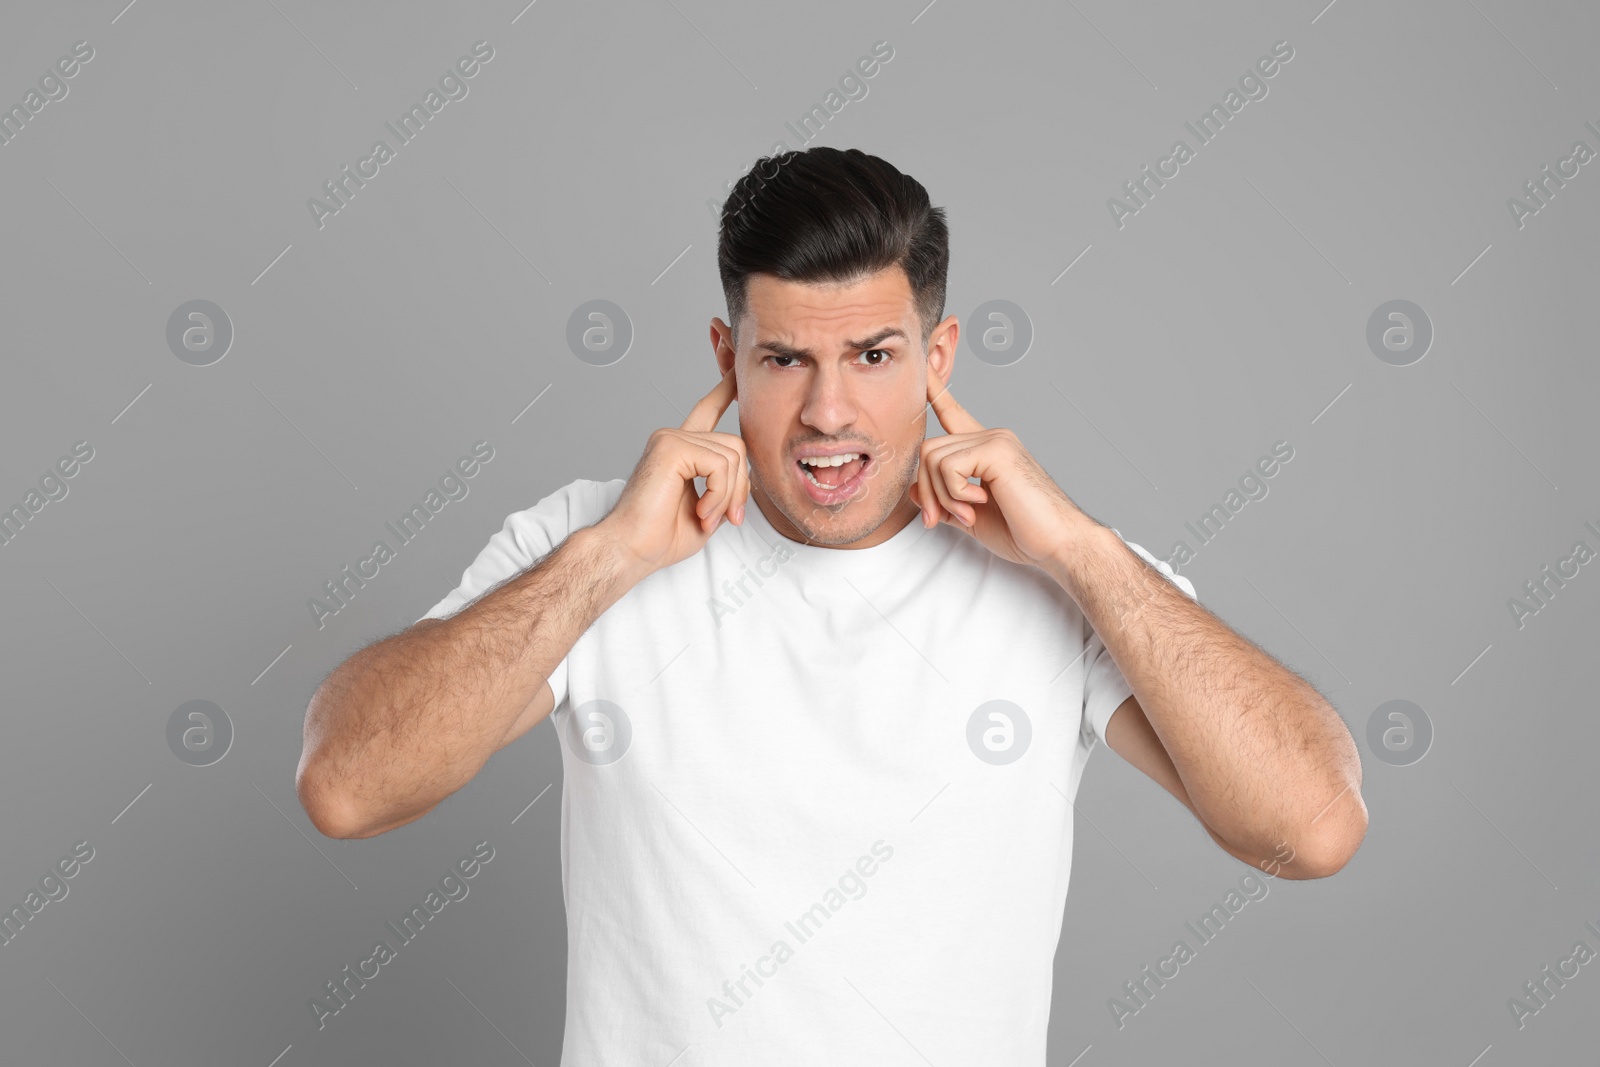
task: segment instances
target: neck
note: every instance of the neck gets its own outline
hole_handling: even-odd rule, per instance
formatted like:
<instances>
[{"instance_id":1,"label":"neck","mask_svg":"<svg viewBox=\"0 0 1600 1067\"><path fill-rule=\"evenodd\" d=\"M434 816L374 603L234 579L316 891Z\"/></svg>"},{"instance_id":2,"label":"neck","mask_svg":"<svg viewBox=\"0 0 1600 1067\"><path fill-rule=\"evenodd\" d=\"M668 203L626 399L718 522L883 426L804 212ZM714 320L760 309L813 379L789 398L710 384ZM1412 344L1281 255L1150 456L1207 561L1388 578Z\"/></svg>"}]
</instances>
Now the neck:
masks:
<instances>
[{"instance_id":1,"label":"neck","mask_svg":"<svg viewBox=\"0 0 1600 1067\"><path fill-rule=\"evenodd\" d=\"M842 544L822 544L794 524L761 489L751 485L750 501L755 504L775 530L787 539L820 547L846 550L868 548L886 542L904 529L909 522L916 521L920 512L908 494L903 494L895 506L876 527L866 532L856 540ZM845 507L858 510L863 504L860 500ZM828 530L816 531L820 535L826 535Z\"/></svg>"}]
</instances>

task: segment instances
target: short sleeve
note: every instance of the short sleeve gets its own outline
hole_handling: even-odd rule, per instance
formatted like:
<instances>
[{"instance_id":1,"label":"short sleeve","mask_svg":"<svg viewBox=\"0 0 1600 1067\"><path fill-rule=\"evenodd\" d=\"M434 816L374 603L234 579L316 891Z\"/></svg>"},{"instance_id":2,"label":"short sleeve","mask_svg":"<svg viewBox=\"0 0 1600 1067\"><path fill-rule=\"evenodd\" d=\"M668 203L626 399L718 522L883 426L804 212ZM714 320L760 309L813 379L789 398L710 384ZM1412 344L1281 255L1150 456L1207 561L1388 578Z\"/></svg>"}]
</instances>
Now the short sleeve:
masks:
<instances>
[{"instance_id":1,"label":"short sleeve","mask_svg":"<svg viewBox=\"0 0 1600 1067\"><path fill-rule=\"evenodd\" d=\"M443 619L453 615L501 583L533 567L572 532L598 521L610 511L625 484L624 478L603 483L579 478L544 497L531 507L511 514L463 573L459 584L421 618ZM568 664L566 656L552 670L548 680L558 706L566 699Z\"/></svg>"},{"instance_id":2,"label":"short sleeve","mask_svg":"<svg viewBox=\"0 0 1600 1067\"><path fill-rule=\"evenodd\" d=\"M1084 740L1091 745L1096 741L1104 739L1105 730L1112 716L1127 698L1134 695L1131 687L1099 635L1085 618L1084 626L1087 631L1084 657L1087 665L1085 678L1082 729ZM1168 563L1155 557L1138 544L1129 542L1114 528L1113 532L1134 552L1192 599L1198 600L1193 583L1188 578L1176 573Z\"/></svg>"}]
</instances>

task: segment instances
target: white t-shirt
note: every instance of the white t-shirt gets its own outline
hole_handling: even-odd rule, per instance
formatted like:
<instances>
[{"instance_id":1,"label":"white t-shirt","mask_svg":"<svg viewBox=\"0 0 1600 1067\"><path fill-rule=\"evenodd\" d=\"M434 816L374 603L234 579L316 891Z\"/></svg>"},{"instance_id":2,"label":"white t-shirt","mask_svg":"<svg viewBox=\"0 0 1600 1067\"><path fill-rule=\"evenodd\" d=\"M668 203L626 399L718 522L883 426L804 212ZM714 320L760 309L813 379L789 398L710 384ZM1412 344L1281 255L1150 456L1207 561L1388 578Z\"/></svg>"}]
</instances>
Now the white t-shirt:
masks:
<instances>
[{"instance_id":1,"label":"white t-shirt","mask_svg":"<svg viewBox=\"0 0 1600 1067\"><path fill-rule=\"evenodd\" d=\"M960 530L912 521L886 542L858 551L808 545L779 535L752 500L743 527L723 522L702 551L643 580L602 615L552 673L553 723L562 740L561 857L568 930L567 1006L562 1067L925 1063L1043 1065L1055 956L1071 869L1074 797L1087 759L1131 687L1072 599L1044 571L1003 561ZM535 562L572 531L606 516L626 482L577 480L508 518L451 592L424 617L443 618ZM1131 548L1194 598L1193 584L1131 542Z\"/></svg>"}]
</instances>

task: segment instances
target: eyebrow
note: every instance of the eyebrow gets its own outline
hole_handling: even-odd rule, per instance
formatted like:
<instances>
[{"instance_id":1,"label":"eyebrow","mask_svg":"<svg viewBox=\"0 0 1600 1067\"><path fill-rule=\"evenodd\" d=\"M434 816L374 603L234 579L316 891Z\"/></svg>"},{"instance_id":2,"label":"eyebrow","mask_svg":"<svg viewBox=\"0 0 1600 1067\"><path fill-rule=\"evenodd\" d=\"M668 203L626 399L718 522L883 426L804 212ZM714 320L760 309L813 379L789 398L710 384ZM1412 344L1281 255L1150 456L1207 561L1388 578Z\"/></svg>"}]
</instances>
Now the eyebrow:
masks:
<instances>
[{"instance_id":1,"label":"eyebrow","mask_svg":"<svg viewBox=\"0 0 1600 1067\"><path fill-rule=\"evenodd\" d=\"M904 341L910 340L898 327L887 327L868 337L860 340L847 340L842 344L845 351L863 351L875 348L891 337L896 337ZM813 353L808 349L791 346L778 341L768 341L757 342L754 348L789 358L813 358Z\"/></svg>"}]
</instances>

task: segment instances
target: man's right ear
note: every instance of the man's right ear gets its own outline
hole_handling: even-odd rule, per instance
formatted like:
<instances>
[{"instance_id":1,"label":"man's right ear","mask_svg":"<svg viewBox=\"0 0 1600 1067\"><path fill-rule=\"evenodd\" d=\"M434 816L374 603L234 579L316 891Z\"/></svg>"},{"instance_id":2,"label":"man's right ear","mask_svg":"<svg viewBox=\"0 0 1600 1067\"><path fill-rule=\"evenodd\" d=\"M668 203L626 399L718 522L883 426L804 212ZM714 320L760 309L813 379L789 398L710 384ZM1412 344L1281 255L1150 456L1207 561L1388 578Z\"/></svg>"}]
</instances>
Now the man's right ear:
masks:
<instances>
[{"instance_id":1,"label":"man's right ear","mask_svg":"<svg viewBox=\"0 0 1600 1067\"><path fill-rule=\"evenodd\" d=\"M731 328L718 317L713 317L710 326L710 337L718 367L719 375L728 373L735 363L736 355Z\"/></svg>"}]
</instances>

